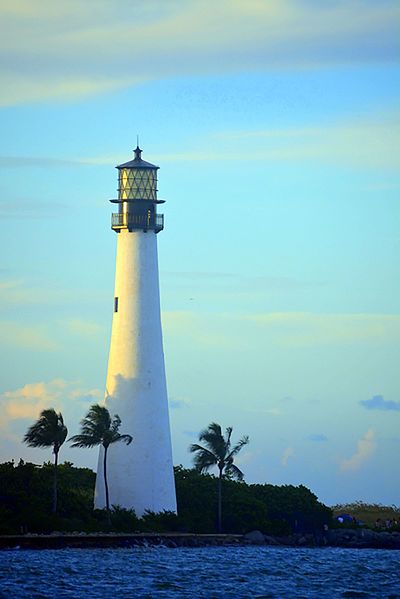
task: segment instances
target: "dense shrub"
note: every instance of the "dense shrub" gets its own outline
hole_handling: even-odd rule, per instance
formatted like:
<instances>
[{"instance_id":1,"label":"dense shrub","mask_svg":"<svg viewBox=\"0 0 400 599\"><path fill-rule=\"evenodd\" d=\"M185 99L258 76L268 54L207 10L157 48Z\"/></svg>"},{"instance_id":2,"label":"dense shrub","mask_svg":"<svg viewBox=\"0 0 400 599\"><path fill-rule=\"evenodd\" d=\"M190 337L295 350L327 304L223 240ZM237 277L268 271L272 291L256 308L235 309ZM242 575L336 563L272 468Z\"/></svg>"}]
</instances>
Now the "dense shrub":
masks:
<instances>
[{"instance_id":1,"label":"dense shrub","mask_svg":"<svg viewBox=\"0 0 400 599\"><path fill-rule=\"evenodd\" d=\"M133 511L113 506L110 526L105 510L93 510L93 496L96 474L87 468L76 468L69 462L59 465L58 475L59 487L57 516L51 513L52 497L53 465L49 463L39 466L21 461L16 467L12 461L0 465L0 534L17 534L23 532L48 533L54 531L78 531L95 532L112 530L118 532L178 532L211 533L216 532L217 508L217 478L209 474L200 474L196 471L179 466L175 468L178 515L171 512L154 513L149 511L140 520ZM250 530L258 529L269 534L287 534L291 532L308 532L320 529L331 521L331 510L319 502L316 496L304 486L251 485L227 479L222 484L223 514L223 532L244 533Z\"/></svg>"}]
</instances>

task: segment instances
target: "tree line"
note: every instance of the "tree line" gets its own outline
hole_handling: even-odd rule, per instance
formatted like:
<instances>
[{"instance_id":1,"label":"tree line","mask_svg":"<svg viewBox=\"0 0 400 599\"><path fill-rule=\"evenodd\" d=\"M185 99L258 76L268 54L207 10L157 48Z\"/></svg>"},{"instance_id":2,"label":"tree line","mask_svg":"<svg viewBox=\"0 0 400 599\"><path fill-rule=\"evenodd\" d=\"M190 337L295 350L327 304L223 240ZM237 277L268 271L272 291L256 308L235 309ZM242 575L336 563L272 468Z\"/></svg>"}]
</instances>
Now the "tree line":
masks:
<instances>
[{"instance_id":1,"label":"tree line","mask_svg":"<svg viewBox=\"0 0 400 599\"><path fill-rule=\"evenodd\" d=\"M156 514L148 512L139 520L133 511L110 505L107 475L107 452L110 445L121 441L129 445L134 440L131 435L118 433L122 422L118 415L111 417L106 407L94 403L81 423L81 432L67 440L75 447L103 446L103 467L106 502L106 510L93 510L95 473L86 468L74 468L71 463L58 464L59 452L68 434L62 415L51 408L43 411L24 436L24 440L30 447L52 447L54 456L54 464L46 463L41 467L21 461L16 467L11 461L0 465L0 476L3 488L0 492L0 532L47 532L54 529L65 530L78 529L84 531L108 530L141 531L230 532L244 532L256 528L272 534L278 534L317 529L331 521L331 510L318 502L316 496L303 486L247 485L244 481L244 474L234 462L236 456L249 441L248 436L244 436L236 443L232 445L232 426L223 431L219 424L213 422L199 434L200 444L193 444L188 448L194 455L194 469L186 469L180 466L174 468L178 508L178 515L171 512ZM212 467L217 467L218 476L207 474Z\"/></svg>"},{"instance_id":2,"label":"tree line","mask_svg":"<svg viewBox=\"0 0 400 599\"><path fill-rule=\"evenodd\" d=\"M122 421L117 414L112 419L106 407L95 404L90 407L86 416L81 422L81 432L69 439L72 447L91 448L100 445L104 447L103 468L105 490L107 518L110 524L110 515L109 492L107 474L107 457L109 446L117 442L122 441L129 445L133 440L131 435L118 433ZM60 449L67 437L68 430L64 423L62 414L51 408L42 411L39 418L28 430L23 439L30 447L52 447L54 456L53 481L53 495L52 510L53 514L57 514L58 484L58 456Z\"/></svg>"},{"instance_id":3,"label":"tree line","mask_svg":"<svg viewBox=\"0 0 400 599\"><path fill-rule=\"evenodd\" d=\"M202 474L195 469L176 466L174 470L178 509L178 515L171 512L154 513L148 512L139 520L133 511L111 506L108 519L106 510L93 510L94 490L96 474L88 468L78 468L67 462L58 464L58 507L56 515L52 511L53 464L49 462L39 466L21 460L18 464L8 462L0 464L0 534L49 533L55 531L74 532L160 532L216 533L218 529L218 516L216 507L218 502L218 477L211 474ZM223 531L227 533L244 533L257 528L266 534L286 535L295 532L309 532L322 529L323 525L331 521L331 510L319 502L314 494L304 486L259 484L253 485L223 477L222 482L222 519Z\"/></svg>"},{"instance_id":4,"label":"tree line","mask_svg":"<svg viewBox=\"0 0 400 599\"><path fill-rule=\"evenodd\" d=\"M227 428L224 436L220 424L212 423L199 434L199 439L205 445L193 444L188 448L195 456L194 461L195 469L200 473L206 472L215 465L218 469L218 513L217 528L218 532L222 532L222 480L224 476L243 480L244 474L234 463L234 458L249 441L248 435L243 437L232 448L231 443L232 427ZM89 448L102 445L104 449L103 456L103 470L105 490L107 522L111 526L111 518L107 472L107 458L109 446L117 442L122 441L129 445L133 439L130 434L120 434L121 418L116 414L112 419L107 408L98 404L93 404L85 417L81 422L81 432L69 439L72 447ZM42 411L38 420L29 428L24 437L23 441L31 447L52 447L54 456L53 479L53 493L52 510L53 514L57 514L58 486L58 457L60 449L67 437L68 431L61 413L57 413L54 409L50 408Z\"/></svg>"}]
</instances>

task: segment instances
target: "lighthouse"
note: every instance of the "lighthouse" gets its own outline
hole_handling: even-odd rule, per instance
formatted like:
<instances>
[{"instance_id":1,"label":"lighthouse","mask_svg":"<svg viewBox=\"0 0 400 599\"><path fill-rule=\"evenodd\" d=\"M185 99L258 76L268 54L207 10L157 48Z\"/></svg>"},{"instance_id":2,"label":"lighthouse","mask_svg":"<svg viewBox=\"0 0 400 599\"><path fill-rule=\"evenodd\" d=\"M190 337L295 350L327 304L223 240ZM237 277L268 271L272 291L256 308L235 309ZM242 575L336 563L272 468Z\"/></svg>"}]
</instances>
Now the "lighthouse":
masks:
<instances>
[{"instance_id":1,"label":"lighthouse","mask_svg":"<svg viewBox=\"0 0 400 599\"><path fill-rule=\"evenodd\" d=\"M166 510L176 512L176 501L161 324L157 244L157 234L164 229L164 216L157 213L157 206L164 202L157 199L157 172L159 167L143 160L141 156L142 152L138 145L134 151L134 159L118 166L118 199L111 200L119 209L112 216L111 228L117 233L117 248L112 330L106 383L105 404L111 415L117 414L121 420L120 434L131 434L134 441L128 446L123 443L114 443L109 448L107 458L107 476L109 488L110 504L134 510L139 518L147 509L157 513ZM100 509L106 507L103 472L103 450L101 446L97 472L95 496L95 507Z\"/></svg>"}]
</instances>

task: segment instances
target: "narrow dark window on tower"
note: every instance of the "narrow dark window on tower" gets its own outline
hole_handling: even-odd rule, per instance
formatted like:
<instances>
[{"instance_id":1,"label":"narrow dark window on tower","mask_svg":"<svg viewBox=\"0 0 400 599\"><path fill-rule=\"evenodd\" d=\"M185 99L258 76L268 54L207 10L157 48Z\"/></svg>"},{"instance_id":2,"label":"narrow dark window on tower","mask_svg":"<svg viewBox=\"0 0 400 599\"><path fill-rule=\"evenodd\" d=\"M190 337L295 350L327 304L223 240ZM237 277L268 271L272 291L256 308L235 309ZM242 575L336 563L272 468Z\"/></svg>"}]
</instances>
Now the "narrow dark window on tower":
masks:
<instances>
[{"instance_id":1,"label":"narrow dark window on tower","mask_svg":"<svg viewBox=\"0 0 400 599\"><path fill-rule=\"evenodd\" d=\"M114 300L114 312L118 312L118 297L115 297Z\"/></svg>"}]
</instances>

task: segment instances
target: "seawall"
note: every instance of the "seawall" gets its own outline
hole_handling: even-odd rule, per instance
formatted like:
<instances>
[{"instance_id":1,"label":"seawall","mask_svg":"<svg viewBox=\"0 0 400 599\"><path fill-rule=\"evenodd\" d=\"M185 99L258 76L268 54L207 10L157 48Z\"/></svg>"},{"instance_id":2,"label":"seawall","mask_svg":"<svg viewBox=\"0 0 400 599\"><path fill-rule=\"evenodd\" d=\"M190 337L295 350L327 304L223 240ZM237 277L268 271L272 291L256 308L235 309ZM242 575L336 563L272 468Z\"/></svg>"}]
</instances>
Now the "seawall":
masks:
<instances>
[{"instance_id":1,"label":"seawall","mask_svg":"<svg viewBox=\"0 0 400 599\"><path fill-rule=\"evenodd\" d=\"M137 533L133 534L115 533L54 533L47 535L34 534L16 535L0 535L0 549L50 549L73 548L110 548L155 547L160 546L170 548L182 547L241 546L248 545L298 547L329 547L389 549L400 549L400 532L378 532L367 529L337 529L321 533L311 534L295 534L284 537L265 535L258 531L253 531L246 534L203 534L181 533Z\"/></svg>"}]
</instances>

